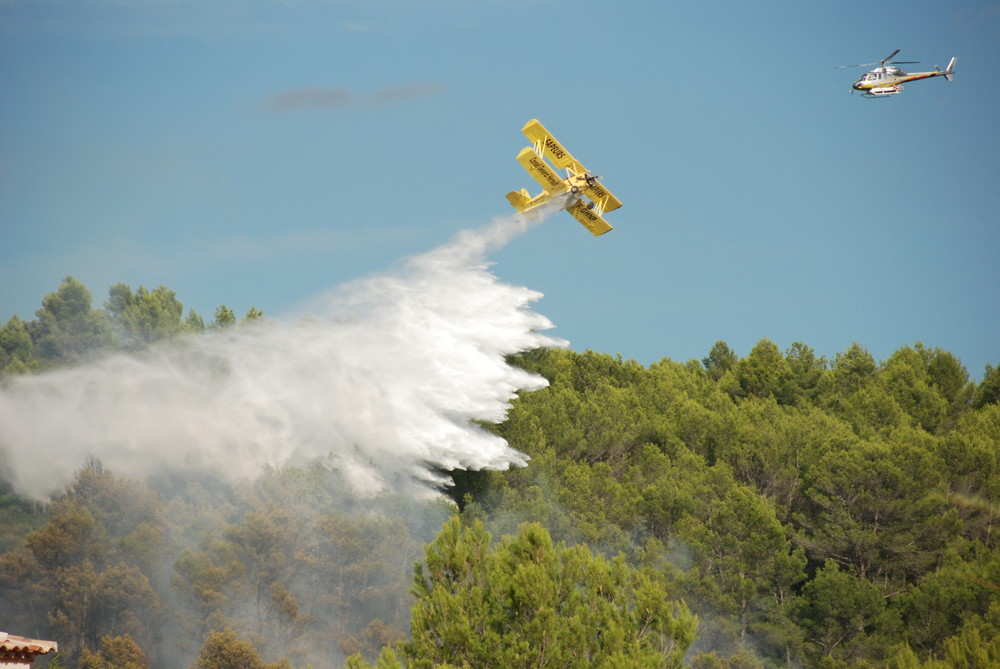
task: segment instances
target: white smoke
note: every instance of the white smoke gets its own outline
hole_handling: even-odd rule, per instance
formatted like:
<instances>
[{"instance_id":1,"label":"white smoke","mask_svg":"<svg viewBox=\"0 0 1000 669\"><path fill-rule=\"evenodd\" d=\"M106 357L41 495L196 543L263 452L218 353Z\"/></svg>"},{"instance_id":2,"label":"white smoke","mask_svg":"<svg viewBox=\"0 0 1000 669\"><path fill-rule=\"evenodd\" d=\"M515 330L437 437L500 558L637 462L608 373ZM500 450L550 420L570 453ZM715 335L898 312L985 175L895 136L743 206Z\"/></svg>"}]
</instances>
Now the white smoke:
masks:
<instances>
[{"instance_id":1,"label":"white smoke","mask_svg":"<svg viewBox=\"0 0 1000 669\"><path fill-rule=\"evenodd\" d=\"M40 499L69 483L88 456L94 456L118 475L136 478L171 471L210 471L229 480L252 479L266 466L301 465L321 457L342 471L359 491L422 489L441 481L434 469L499 469L526 465L526 457L472 421L502 422L516 391L541 389L547 381L506 364L504 355L541 347L564 346L566 342L541 334L553 323L528 308L542 295L527 288L504 284L491 271L486 255L525 230L529 223L521 216L499 219L480 230L462 232L446 245L403 262L395 270L340 286L310 304L308 313L289 321L268 319L263 322L182 338L137 355L115 355L86 366L13 379L0 392L0 444L3 475L22 494Z\"/></svg>"}]
</instances>

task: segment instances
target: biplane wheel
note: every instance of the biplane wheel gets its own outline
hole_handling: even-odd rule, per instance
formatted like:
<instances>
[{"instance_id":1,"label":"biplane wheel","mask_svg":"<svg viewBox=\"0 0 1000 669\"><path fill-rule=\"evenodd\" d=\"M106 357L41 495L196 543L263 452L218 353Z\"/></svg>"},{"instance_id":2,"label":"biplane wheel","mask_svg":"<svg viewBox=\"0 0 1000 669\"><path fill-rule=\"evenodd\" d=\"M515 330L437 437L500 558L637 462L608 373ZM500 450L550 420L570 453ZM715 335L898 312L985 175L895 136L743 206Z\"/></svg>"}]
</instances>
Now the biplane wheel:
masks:
<instances>
[{"instance_id":1,"label":"biplane wheel","mask_svg":"<svg viewBox=\"0 0 1000 669\"><path fill-rule=\"evenodd\" d=\"M571 189L571 193L574 194L574 195L579 193L580 191L579 187L575 186L574 185Z\"/></svg>"}]
</instances>

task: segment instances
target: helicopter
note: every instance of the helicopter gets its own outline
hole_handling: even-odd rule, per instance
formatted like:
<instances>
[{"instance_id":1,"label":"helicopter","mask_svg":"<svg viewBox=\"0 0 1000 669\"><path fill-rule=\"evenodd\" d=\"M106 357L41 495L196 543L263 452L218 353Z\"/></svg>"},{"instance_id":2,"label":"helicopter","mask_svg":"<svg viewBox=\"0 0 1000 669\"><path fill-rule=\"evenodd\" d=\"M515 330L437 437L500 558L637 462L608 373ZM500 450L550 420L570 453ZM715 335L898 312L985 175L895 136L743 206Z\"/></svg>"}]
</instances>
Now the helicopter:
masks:
<instances>
[{"instance_id":1,"label":"helicopter","mask_svg":"<svg viewBox=\"0 0 1000 669\"><path fill-rule=\"evenodd\" d=\"M838 68L878 66L857 79L852 86L852 92L856 90L861 91L863 96L869 98L881 98L896 95L902 92L903 88L902 83L940 76L944 76L947 81L953 81L953 74L956 58L952 57L946 69L942 71L936 67L934 71L909 74L896 65L918 63L919 61L891 61L901 49L897 49L884 59L876 62L863 64L839 66Z\"/></svg>"}]
</instances>

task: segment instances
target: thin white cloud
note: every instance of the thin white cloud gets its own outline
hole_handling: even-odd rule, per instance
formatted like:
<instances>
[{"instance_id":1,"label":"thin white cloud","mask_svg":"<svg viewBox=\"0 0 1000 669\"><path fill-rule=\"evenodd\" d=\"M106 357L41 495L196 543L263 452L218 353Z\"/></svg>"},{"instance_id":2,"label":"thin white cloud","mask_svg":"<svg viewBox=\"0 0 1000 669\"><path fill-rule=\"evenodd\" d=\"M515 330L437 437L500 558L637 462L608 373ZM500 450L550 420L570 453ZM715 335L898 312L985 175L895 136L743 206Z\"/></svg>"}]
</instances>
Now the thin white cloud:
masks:
<instances>
[{"instance_id":1,"label":"thin white cloud","mask_svg":"<svg viewBox=\"0 0 1000 669\"><path fill-rule=\"evenodd\" d=\"M276 93L264 99L259 106L265 110L274 112L295 111L310 109L335 109L356 106L379 106L399 104L412 99L433 94L440 91L444 88L443 84L432 82L415 82L410 84L389 86L374 93L363 93L355 92L343 87L311 87L290 89Z\"/></svg>"},{"instance_id":2,"label":"thin white cloud","mask_svg":"<svg viewBox=\"0 0 1000 669\"><path fill-rule=\"evenodd\" d=\"M395 104L419 97L435 93L443 89L443 85L439 83L427 82L415 82L415 83L399 86L389 86L376 93L370 97L370 104L377 105Z\"/></svg>"},{"instance_id":3,"label":"thin white cloud","mask_svg":"<svg viewBox=\"0 0 1000 669\"><path fill-rule=\"evenodd\" d=\"M356 103L357 96L347 89L340 87L312 87L291 89L271 95L262 102L261 106L270 111L284 111L317 108L339 108L349 106Z\"/></svg>"}]
</instances>

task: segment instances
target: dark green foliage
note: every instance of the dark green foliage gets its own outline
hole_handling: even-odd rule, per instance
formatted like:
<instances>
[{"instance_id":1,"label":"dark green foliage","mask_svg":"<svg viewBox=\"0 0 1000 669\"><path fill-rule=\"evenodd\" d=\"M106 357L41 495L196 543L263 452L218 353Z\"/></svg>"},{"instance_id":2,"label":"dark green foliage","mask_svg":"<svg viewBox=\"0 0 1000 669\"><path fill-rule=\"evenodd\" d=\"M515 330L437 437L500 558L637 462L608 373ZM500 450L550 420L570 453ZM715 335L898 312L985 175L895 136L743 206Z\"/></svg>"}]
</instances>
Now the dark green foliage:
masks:
<instances>
[{"instance_id":1,"label":"dark green foliage","mask_svg":"<svg viewBox=\"0 0 1000 669\"><path fill-rule=\"evenodd\" d=\"M757 344L746 358L740 360L733 366L732 373L735 381L739 387L735 394L741 397L753 396L764 399L772 398L781 403L790 403L792 399L792 370L790 365L773 342L764 339Z\"/></svg>"},{"instance_id":2,"label":"dark green foliage","mask_svg":"<svg viewBox=\"0 0 1000 669\"><path fill-rule=\"evenodd\" d=\"M25 374L78 363L100 355L122 350L133 352L184 333L197 333L206 331L205 321L192 309L182 321L183 305L172 291L162 285L151 291L142 286L133 292L129 285L121 283L111 286L103 309L93 309L91 292L73 277L67 276L56 292L46 295L36 313L37 319L25 322L15 315L0 327L0 379L8 375ZM224 305L219 305L209 329L220 329L238 324L236 314ZM264 319L263 311L251 305L239 324L248 324Z\"/></svg>"},{"instance_id":3,"label":"dark green foliage","mask_svg":"<svg viewBox=\"0 0 1000 669\"><path fill-rule=\"evenodd\" d=\"M714 344L707 357L702 359L702 363L712 378L718 380L738 362L738 356L725 342L720 340Z\"/></svg>"},{"instance_id":4,"label":"dark green foliage","mask_svg":"<svg viewBox=\"0 0 1000 669\"><path fill-rule=\"evenodd\" d=\"M239 639L237 633L231 629L211 632L207 638L195 665L195 669L291 669L291 665L286 660L268 665L260 657L255 647L251 642Z\"/></svg>"},{"instance_id":5,"label":"dark green foliage","mask_svg":"<svg viewBox=\"0 0 1000 669\"><path fill-rule=\"evenodd\" d=\"M452 484L443 491L455 502L458 507L459 511L463 511L467 503L476 498L483 499L490 484L490 472L486 471L464 470L451 470L440 472L451 478Z\"/></svg>"},{"instance_id":6,"label":"dark green foliage","mask_svg":"<svg viewBox=\"0 0 1000 669\"><path fill-rule=\"evenodd\" d=\"M184 330L184 325L181 320L183 306L177 299L174 293L162 286L150 292L142 286L133 294L129 286L119 283L109 288L109 298L105 303L105 308L117 327L122 343L128 346L135 347L148 344L175 336Z\"/></svg>"},{"instance_id":7,"label":"dark green foliage","mask_svg":"<svg viewBox=\"0 0 1000 669\"><path fill-rule=\"evenodd\" d=\"M814 662L823 657L851 658L856 655L864 656L869 651L869 639L886 617L887 605L884 594L877 585L868 580L842 570L834 561L827 561L811 580L805 584L794 608L793 614L798 625L805 631L807 654Z\"/></svg>"},{"instance_id":8,"label":"dark green foliage","mask_svg":"<svg viewBox=\"0 0 1000 669\"><path fill-rule=\"evenodd\" d=\"M973 402L975 407L980 408L988 404L995 404L1000 403L1000 365L996 368L988 364L985 369L982 382L976 390L974 394L974 398Z\"/></svg>"},{"instance_id":9,"label":"dark green foliage","mask_svg":"<svg viewBox=\"0 0 1000 669\"><path fill-rule=\"evenodd\" d=\"M92 352L108 348L114 345L115 340L110 321L103 311L93 309L91 293L86 287L71 277L66 277L57 292L45 296L40 309L36 311L37 320L29 324L28 328L34 347L34 354L40 366L47 367L77 363L83 360Z\"/></svg>"},{"instance_id":10,"label":"dark green foliage","mask_svg":"<svg viewBox=\"0 0 1000 669\"><path fill-rule=\"evenodd\" d=\"M808 405L814 401L827 367L826 359L816 357L813 349L801 342L794 342L785 355L790 374L789 387L790 396L797 403Z\"/></svg>"},{"instance_id":11,"label":"dark green foliage","mask_svg":"<svg viewBox=\"0 0 1000 669\"><path fill-rule=\"evenodd\" d=\"M215 319L212 325L212 327L217 329L231 326L236 323L236 317L234 312L224 305L220 305L215 312Z\"/></svg>"},{"instance_id":12,"label":"dark green foliage","mask_svg":"<svg viewBox=\"0 0 1000 669\"><path fill-rule=\"evenodd\" d=\"M7 323L0 328L0 374L15 374L29 372L37 364L34 353L34 344L25 323L15 314Z\"/></svg>"},{"instance_id":13,"label":"dark green foliage","mask_svg":"<svg viewBox=\"0 0 1000 669\"><path fill-rule=\"evenodd\" d=\"M426 568L418 566L414 584L415 601L411 626L412 640L403 648L410 667L434 667L444 663L477 667L496 666L678 667L694 635L695 619L682 603L671 602L665 591L647 573L629 567L621 556L611 561L593 553L584 545L553 544L547 532L539 524L525 524L516 535L495 545L479 520L465 528L453 517L426 551Z\"/></svg>"},{"instance_id":14,"label":"dark green foliage","mask_svg":"<svg viewBox=\"0 0 1000 669\"><path fill-rule=\"evenodd\" d=\"M717 342L701 369L664 360L644 370L618 360L619 370L607 370L604 383L590 375L597 354L547 350L526 355L525 366L550 378L551 388L521 397L500 433L532 458L530 467L491 479L489 523L510 532L516 519L541 520L556 538L622 550L638 563L658 565L702 618L694 657L705 666L753 656L766 665L857 666L889 659L889 648L908 648L921 663L943 657L946 649L971 642L963 627L994 609L1000 589L993 534L1000 496L1000 411L994 403L973 401L989 392L990 374L977 389L954 355L920 345L904 347L882 364L856 343L829 365L803 344L795 344L783 356L769 340L762 340L745 359L732 359L724 342Z\"/></svg>"},{"instance_id":15,"label":"dark green foliage","mask_svg":"<svg viewBox=\"0 0 1000 669\"><path fill-rule=\"evenodd\" d=\"M148 669L150 665L144 652L130 635L115 637L102 637L98 652L85 649L81 654L79 665L80 669Z\"/></svg>"}]
</instances>

